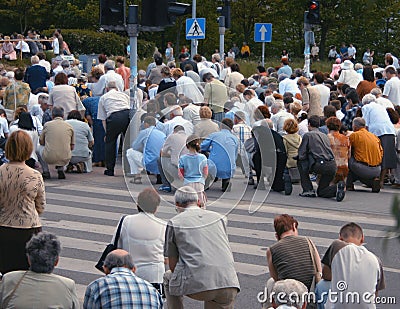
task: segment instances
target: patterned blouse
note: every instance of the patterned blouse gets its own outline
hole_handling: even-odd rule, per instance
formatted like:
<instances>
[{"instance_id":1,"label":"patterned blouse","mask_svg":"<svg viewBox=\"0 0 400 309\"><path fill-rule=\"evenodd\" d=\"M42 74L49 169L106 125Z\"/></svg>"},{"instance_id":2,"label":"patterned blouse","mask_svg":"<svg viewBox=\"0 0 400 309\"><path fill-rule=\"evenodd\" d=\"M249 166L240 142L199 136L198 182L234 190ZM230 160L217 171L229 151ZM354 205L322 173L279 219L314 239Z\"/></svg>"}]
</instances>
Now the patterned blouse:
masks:
<instances>
[{"instance_id":1,"label":"patterned blouse","mask_svg":"<svg viewBox=\"0 0 400 309\"><path fill-rule=\"evenodd\" d=\"M18 228L32 228L41 227L39 216L44 210L46 204L45 195L45 189L42 175L37 171L27 166L23 163L10 163L0 166L0 226Z\"/></svg>"},{"instance_id":2,"label":"patterned blouse","mask_svg":"<svg viewBox=\"0 0 400 309\"><path fill-rule=\"evenodd\" d=\"M331 148L335 158L336 163L338 167L344 166L348 167L348 161L350 149L350 142L348 137L343 135L336 131L333 131L328 134L329 141L330 139Z\"/></svg>"},{"instance_id":3,"label":"patterned blouse","mask_svg":"<svg viewBox=\"0 0 400 309\"><path fill-rule=\"evenodd\" d=\"M28 84L21 81L16 81L15 83L11 83L6 87L3 99L3 106L7 109L15 110L15 106L18 107L22 105L28 105L29 99L29 97L31 90Z\"/></svg>"}]
</instances>

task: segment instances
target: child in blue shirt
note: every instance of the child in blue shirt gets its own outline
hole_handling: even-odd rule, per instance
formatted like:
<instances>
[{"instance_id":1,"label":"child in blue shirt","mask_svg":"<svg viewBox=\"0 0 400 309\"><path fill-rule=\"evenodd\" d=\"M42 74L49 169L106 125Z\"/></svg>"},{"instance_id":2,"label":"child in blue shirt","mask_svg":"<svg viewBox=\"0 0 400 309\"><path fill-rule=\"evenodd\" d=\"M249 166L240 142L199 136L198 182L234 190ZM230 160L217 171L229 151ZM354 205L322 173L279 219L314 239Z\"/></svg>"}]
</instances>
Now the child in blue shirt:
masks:
<instances>
[{"instance_id":1,"label":"child in blue shirt","mask_svg":"<svg viewBox=\"0 0 400 309\"><path fill-rule=\"evenodd\" d=\"M189 151L189 154L183 155L179 160L179 177L184 180L184 185L188 185L194 188L198 193L199 197L199 201L200 207L205 208L205 204L207 199L204 191L205 181L207 177L208 173L208 168L207 159L204 155L199 153L200 149L200 139L197 135L192 135L187 138L186 145Z\"/></svg>"}]
</instances>

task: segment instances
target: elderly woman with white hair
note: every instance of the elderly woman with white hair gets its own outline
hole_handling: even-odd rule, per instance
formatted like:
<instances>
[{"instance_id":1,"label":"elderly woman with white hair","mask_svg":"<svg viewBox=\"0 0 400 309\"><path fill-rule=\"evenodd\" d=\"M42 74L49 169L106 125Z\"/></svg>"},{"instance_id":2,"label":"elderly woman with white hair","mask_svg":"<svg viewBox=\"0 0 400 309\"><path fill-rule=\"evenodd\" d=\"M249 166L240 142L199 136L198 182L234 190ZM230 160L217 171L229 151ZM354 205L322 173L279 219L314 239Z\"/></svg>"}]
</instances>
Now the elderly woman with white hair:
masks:
<instances>
[{"instance_id":1,"label":"elderly woman with white hair","mask_svg":"<svg viewBox=\"0 0 400 309\"><path fill-rule=\"evenodd\" d=\"M384 178L389 169L395 169L397 166L397 153L395 145L395 129L385 108L377 103L375 96L371 94L364 95L363 102L362 112L368 131L374 134L380 139L383 150L383 159L382 159L380 180L381 188L383 188Z\"/></svg>"}]
</instances>

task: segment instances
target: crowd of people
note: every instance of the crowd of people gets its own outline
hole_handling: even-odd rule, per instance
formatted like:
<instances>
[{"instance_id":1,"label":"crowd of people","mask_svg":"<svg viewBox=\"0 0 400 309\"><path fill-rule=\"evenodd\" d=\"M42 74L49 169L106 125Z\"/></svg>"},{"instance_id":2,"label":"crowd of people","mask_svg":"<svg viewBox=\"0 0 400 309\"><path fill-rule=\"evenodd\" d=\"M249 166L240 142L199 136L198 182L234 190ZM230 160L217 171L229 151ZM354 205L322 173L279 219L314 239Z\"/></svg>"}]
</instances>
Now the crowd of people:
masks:
<instances>
[{"instance_id":1,"label":"crowd of people","mask_svg":"<svg viewBox=\"0 0 400 309\"><path fill-rule=\"evenodd\" d=\"M355 64L348 58L332 72L316 72L306 77L301 69L291 68L287 52L278 67L256 67L257 72L246 78L240 71L240 65L232 58L221 59L219 54L213 54L210 61L198 54L191 59L188 54L179 54L179 64L171 61L164 65L162 54L156 53L146 70L139 70L134 116L129 94L130 72L123 57L117 57L115 61L102 54L88 77L79 71L79 65L55 56L50 65L39 51L31 57L31 66L27 69L6 70L1 66L0 148L1 152L0 184L2 191L0 207L0 271L6 275L0 297L11 306L19 287L41 273L51 274L59 255L59 245L52 235L40 234L42 228L39 217L45 208L44 179L51 179L49 165L55 165L59 179L65 179L65 172L90 172L93 166L105 166L104 175L114 177L118 146L119 137L124 136L131 121L130 144L125 154L128 161L133 184L142 184L142 174L149 174L162 192L175 192L175 203L179 214L168 222L166 230L160 227L142 235L134 231L144 220L141 211L154 217L160 200L156 190L144 191L138 200L139 215L123 219L119 250L110 255L103 268L107 276L95 281L87 288L84 308L112 307L114 302L136 306L138 299L132 295L141 294L140 301L152 308L162 308L161 295L165 295L171 308L182 308L182 295L206 302L212 308L233 308L235 298L240 289L226 233L226 219L206 209L208 188L220 180L222 192L230 192L233 179L243 173L249 185L258 190L265 190L267 184L274 191L290 195L295 184L300 182L303 197L335 198L340 203L345 197L346 192L355 190L354 182L358 180L377 194L387 182L393 181L393 187L400 187L400 171L397 167L399 144L400 81L398 77L398 59L389 53L385 57L385 67ZM284 215L274 219L278 243L270 248L267 255L272 281L267 284L267 290L273 290L274 280L297 279L310 291L314 272L321 270L318 254L308 248L314 248L312 242L297 236L297 220ZM337 259L348 259L347 265L360 262L352 257L364 252L362 229L353 223L342 228L340 242L332 244L322 261L325 281L318 288L323 289L355 269L339 268ZM364 286L353 285L355 290L363 288L373 294L384 287L383 273L378 260L370 253L366 264L375 266ZM41 250L50 250L53 257L45 261L33 257ZM298 247L292 268L287 268L290 250ZM45 237L39 244L44 247L30 250L36 237ZM69 294L74 295L73 285L66 279ZM199 233L183 227L202 226ZM47 262L47 268L35 268L34 264ZM75 296L70 296L70 308L75 306ZM297 258L301 247L303 258ZM126 297L110 297L115 293ZM28 258L24 255L27 242ZM170 271L164 274L166 263ZM138 238L147 240L135 243Z\"/></svg>"},{"instance_id":2,"label":"crowd of people","mask_svg":"<svg viewBox=\"0 0 400 309\"><path fill-rule=\"evenodd\" d=\"M226 216L201 208L201 200L196 190L190 186L183 186L176 191L174 198L177 214L167 222L156 217L161 198L154 188L144 188L137 197L137 214L122 216L113 240L117 247L107 255L102 266L105 276L96 279L87 286L83 302L83 308L163 308L165 300L170 309L182 309L184 296L204 302L204 308L234 308L237 294L241 291L227 234L227 220ZM346 292L362 295L361 304L370 307L379 291L385 288L383 267L379 258L365 248L363 229L354 222L345 224L339 231L339 239L333 241L321 259L311 238L299 236L297 219L287 214L274 217L274 226L277 242L268 248L266 257L270 278L266 283L260 282L260 289L264 283L266 288L257 297L262 308L290 308L305 309L307 305L320 308L345 308L354 304L347 297L335 298L330 296L341 292L339 282L346 282ZM1 237L0 269L4 274L0 282L0 305L4 308L48 308L53 307L80 308L74 280L52 273L59 262L61 245L57 236L39 229L24 241L16 244L14 252L5 249L5 238ZM20 132L20 138L27 134ZM2 234L6 227L0 227ZM12 146L8 146L8 151L12 151ZM7 216L2 214L2 222ZM9 253L14 255L11 260Z\"/></svg>"}]
</instances>

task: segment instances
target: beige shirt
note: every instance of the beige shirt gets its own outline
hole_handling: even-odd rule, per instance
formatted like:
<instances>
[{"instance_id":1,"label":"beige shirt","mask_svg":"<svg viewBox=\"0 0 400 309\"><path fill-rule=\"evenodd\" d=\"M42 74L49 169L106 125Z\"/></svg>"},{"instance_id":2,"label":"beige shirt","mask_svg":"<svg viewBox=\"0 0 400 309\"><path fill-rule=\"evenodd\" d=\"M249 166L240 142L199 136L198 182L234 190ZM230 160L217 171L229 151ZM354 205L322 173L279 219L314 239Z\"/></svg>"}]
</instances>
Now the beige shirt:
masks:
<instances>
[{"instance_id":1,"label":"beige shirt","mask_svg":"<svg viewBox=\"0 0 400 309\"><path fill-rule=\"evenodd\" d=\"M100 98L98 106L98 112L97 119L106 120L112 113L123 110L130 109L130 99L128 95L122 92L118 91L114 89L112 89L109 91Z\"/></svg>"},{"instance_id":2,"label":"beige shirt","mask_svg":"<svg viewBox=\"0 0 400 309\"><path fill-rule=\"evenodd\" d=\"M212 133L217 132L219 131L219 127L217 123L214 122L210 119L201 119L201 121L197 124L194 127L194 134L198 136L202 139L204 139L209 135Z\"/></svg>"},{"instance_id":3,"label":"beige shirt","mask_svg":"<svg viewBox=\"0 0 400 309\"><path fill-rule=\"evenodd\" d=\"M72 155L71 152L71 144L74 144L74 132L72 126L64 121L61 117L56 117L55 119L49 122L45 123L42 133L40 137L40 144L44 146L42 157L48 164L54 164L59 166L63 166L69 163Z\"/></svg>"},{"instance_id":4,"label":"beige shirt","mask_svg":"<svg viewBox=\"0 0 400 309\"><path fill-rule=\"evenodd\" d=\"M189 152L186 146L186 142L188 135L183 131L179 131L176 133L172 133L174 134L169 135L164 144L162 150L163 156L172 158L171 159L171 163L177 167L179 162L179 157L188 153L190 153Z\"/></svg>"},{"instance_id":5,"label":"beige shirt","mask_svg":"<svg viewBox=\"0 0 400 309\"><path fill-rule=\"evenodd\" d=\"M76 291L75 282L68 278L53 274L37 273L32 271L28 271L15 291L6 308L18 308L22 309L27 308L58 308L71 309L80 308L79 302ZM13 271L4 275L0 292L0 307L3 308L3 304L9 297L23 275L26 271Z\"/></svg>"},{"instance_id":6,"label":"beige shirt","mask_svg":"<svg viewBox=\"0 0 400 309\"><path fill-rule=\"evenodd\" d=\"M39 216L44 210L46 204L45 195L45 189L42 175L37 171L27 166L23 163L11 163L0 166L0 225L3 226L17 228L34 228L42 226L40 221Z\"/></svg>"},{"instance_id":7,"label":"beige shirt","mask_svg":"<svg viewBox=\"0 0 400 309\"><path fill-rule=\"evenodd\" d=\"M64 119L67 119L68 113L73 110L84 111L85 109L74 87L67 85L56 85L50 93L49 98L48 104L50 105L62 107L64 110Z\"/></svg>"},{"instance_id":8,"label":"beige shirt","mask_svg":"<svg viewBox=\"0 0 400 309\"><path fill-rule=\"evenodd\" d=\"M313 115L315 115L322 116L323 114L321 103L320 94L318 90L313 87L309 86L308 87L306 86L301 90L301 94L303 99L303 105L309 104L309 108L307 112L309 117Z\"/></svg>"},{"instance_id":9,"label":"beige shirt","mask_svg":"<svg viewBox=\"0 0 400 309\"><path fill-rule=\"evenodd\" d=\"M223 112L223 109L224 105L228 100L229 99L227 93L226 87L223 83L218 80L214 79L214 80L210 82L205 85L204 98L208 103L209 106L215 114L216 113Z\"/></svg>"}]
</instances>

